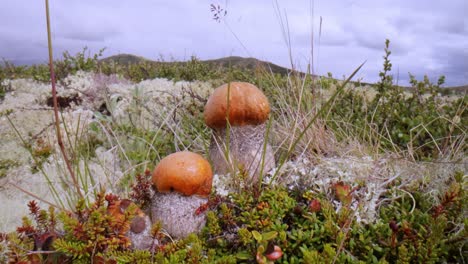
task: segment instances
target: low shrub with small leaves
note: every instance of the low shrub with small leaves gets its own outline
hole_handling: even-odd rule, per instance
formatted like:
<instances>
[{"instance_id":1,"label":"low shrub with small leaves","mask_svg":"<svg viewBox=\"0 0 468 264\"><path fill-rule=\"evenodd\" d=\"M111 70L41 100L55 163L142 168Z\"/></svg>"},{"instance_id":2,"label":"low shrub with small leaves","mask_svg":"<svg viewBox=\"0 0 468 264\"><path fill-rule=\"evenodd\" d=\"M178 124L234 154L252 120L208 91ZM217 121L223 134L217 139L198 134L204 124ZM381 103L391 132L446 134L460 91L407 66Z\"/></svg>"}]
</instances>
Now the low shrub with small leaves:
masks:
<instances>
[{"instance_id":1,"label":"low shrub with small leaves","mask_svg":"<svg viewBox=\"0 0 468 264\"><path fill-rule=\"evenodd\" d=\"M456 173L450 187L440 199L439 205L434 206L429 196L417 191L412 193L416 200L397 198L382 206L379 220L370 224L359 224L352 216L352 210L348 205L337 209L334 205L335 201L327 201L322 194L298 193L281 189L266 189L257 197L248 192L233 194L231 199L224 200L217 206L217 210L209 213L208 222L204 235L209 247L214 249L218 257L230 256L239 260L254 261L260 245L255 237L256 232L270 238L265 246L276 245L282 249L283 255L277 263L389 263L409 261L413 263L429 263L440 262L457 263L463 259L463 252L466 248L468 232L465 228L467 206L463 201L468 196L462 188L466 183L462 173ZM337 200L343 199L337 195Z\"/></svg>"},{"instance_id":2,"label":"low shrub with small leaves","mask_svg":"<svg viewBox=\"0 0 468 264\"><path fill-rule=\"evenodd\" d=\"M131 241L126 235L130 227L130 221L135 213L136 207L130 205L121 217L117 217L110 212L118 200L118 196L101 192L95 197L95 202L87 205L84 200L79 200L75 212L63 211L57 215L53 207L47 211L39 208L34 200L28 204L32 219L25 217L22 226L17 228L17 232L6 237L9 246L8 259L15 263L88 263L92 262L103 263L135 263L142 259L149 259L150 253L145 251L130 250Z\"/></svg>"}]
</instances>

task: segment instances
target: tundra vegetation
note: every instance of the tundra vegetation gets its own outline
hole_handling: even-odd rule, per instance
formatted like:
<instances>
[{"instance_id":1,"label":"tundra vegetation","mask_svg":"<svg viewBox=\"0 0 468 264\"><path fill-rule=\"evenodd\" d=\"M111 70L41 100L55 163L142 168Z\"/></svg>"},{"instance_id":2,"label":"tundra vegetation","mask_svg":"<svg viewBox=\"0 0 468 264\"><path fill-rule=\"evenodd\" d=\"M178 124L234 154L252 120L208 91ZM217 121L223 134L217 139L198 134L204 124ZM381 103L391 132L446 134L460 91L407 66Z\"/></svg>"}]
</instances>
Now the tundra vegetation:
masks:
<instances>
[{"instance_id":1,"label":"tundra vegetation","mask_svg":"<svg viewBox=\"0 0 468 264\"><path fill-rule=\"evenodd\" d=\"M29 169L43 175L49 185L52 200L36 197L24 205L30 213L19 220L14 231L0 233L0 261L14 263L360 263L464 263L467 255L467 143L467 95L448 96L443 94L444 76L432 84L426 76L422 81L411 76L411 90L394 85L391 69L389 41L386 40L383 66L378 83L372 85L335 79L331 76L319 77L293 69L286 74L275 73L262 66L249 69L232 65L228 67L204 63L193 56L188 62L175 62L139 60L130 64L100 59L102 52L91 56L87 49L73 56L67 53L54 63L59 87L58 93L65 147L78 180L75 184L71 181L50 128L32 134L21 129L22 124L15 123L16 108L2 109L1 117L15 133L31 164ZM264 172L257 184L249 185L241 171L234 175L215 175L212 191L207 201L194 214L206 213L206 225L200 233L175 240L168 235L160 223L152 223L149 233L153 241L149 249L134 249L127 234L137 209L131 205L118 219L108 212L118 199L129 199L144 210L149 207L152 194L151 171L165 156L181 150L190 150L208 158L211 131L203 122L203 108L210 93L217 87L232 81L250 82L260 88L269 100L271 111L265 135L274 152L276 168ZM48 65L18 66L6 62L0 69L0 102L9 100L24 81L48 86L50 77ZM99 175L93 164L104 154L112 153L114 173ZM5 181L20 161L0 158L0 178ZM59 171L54 179L50 172L53 164ZM50 97L46 97L40 100L46 104Z\"/></svg>"}]
</instances>

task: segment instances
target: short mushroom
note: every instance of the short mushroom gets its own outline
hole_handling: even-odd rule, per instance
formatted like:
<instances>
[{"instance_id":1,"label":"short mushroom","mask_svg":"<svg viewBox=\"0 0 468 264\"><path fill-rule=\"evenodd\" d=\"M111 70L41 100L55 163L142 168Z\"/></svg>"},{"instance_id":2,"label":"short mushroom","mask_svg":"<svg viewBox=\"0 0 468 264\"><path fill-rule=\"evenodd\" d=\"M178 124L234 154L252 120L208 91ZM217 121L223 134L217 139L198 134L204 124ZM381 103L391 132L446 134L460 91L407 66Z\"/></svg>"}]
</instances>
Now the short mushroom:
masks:
<instances>
[{"instance_id":1,"label":"short mushroom","mask_svg":"<svg viewBox=\"0 0 468 264\"><path fill-rule=\"evenodd\" d=\"M246 173L247 178L247 182L256 183L262 170L262 159L264 159L263 168L263 172L267 172L275 167L274 155L271 147L267 142L265 153L264 150L266 126L265 122L268 118L270 111L270 107L267 97L257 87L252 84L244 82L232 82L216 88L206 103L204 111L204 117L206 125L213 129L213 134L210 147L210 158L212 162L214 171L217 174L235 173L239 171ZM229 136L229 142L227 142L227 133ZM229 134L225 130L229 127Z\"/></svg>"},{"instance_id":2,"label":"short mushroom","mask_svg":"<svg viewBox=\"0 0 468 264\"><path fill-rule=\"evenodd\" d=\"M132 219L130 225L127 230L124 231L131 242L132 248L137 249L150 249L153 244L158 241L154 241L150 234L151 224L150 218L139 208L137 208L135 214ZM135 203L127 199L118 200L108 206L108 213L115 217L117 221L123 221L125 212L130 205Z\"/></svg>"},{"instance_id":3,"label":"short mushroom","mask_svg":"<svg viewBox=\"0 0 468 264\"><path fill-rule=\"evenodd\" d=\"M196 214L197 209L208 202L208 197L211 191L212 183L212 170L209 162L200 155L189 151L183 151L174 153L162 159L158 165L154 169L152 177L153 186L156 190L151 203L151 217L153 223L160 221L163 227L169 235L176 239L185 237L191 233L195 233L199 232L206 222L206 217L204 213Z\"/></svg>"}]
</instances>

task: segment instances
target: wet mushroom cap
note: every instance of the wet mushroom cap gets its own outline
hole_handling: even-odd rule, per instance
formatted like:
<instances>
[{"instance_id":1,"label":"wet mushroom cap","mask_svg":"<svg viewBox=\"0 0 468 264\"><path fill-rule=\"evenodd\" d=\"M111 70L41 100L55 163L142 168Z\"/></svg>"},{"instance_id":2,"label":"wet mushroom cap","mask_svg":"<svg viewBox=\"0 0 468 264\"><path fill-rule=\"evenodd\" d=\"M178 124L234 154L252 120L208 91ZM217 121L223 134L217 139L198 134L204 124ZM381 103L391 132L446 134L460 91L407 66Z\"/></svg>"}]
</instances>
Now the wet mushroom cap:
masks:
<instances>
[{"instance_id":1,"label":"wet mushroom cap","mask_svg":"<svg viewBox=\"0 0 468 264\"><path fill-rule=\"evenodd\" d=\"M258 125L264 123L268 117L270 112L270 108L268 100L261 90L258 89L255 85L244 82L232 82L216 88L209 98L205 106L204 115L205 123L212 128L221 128L226 127L226 120L228 108L229 108L229 122L231 126ZM229 93L229 104L228 101L228 91Z\"/></svg>"},{"instance_id":2,"label":"wet mushroom cap","mask_svg":"<svg viewBox=\"0 0 468 264\"><path fill-rule=\"evenodd\" d=\"M158 192L165 193L174 191L187 196L196 195L204 197L208 196L210 194L212 185L212 178L213 176L211 166L208 161L198 154L187 151L182 151L171 154L161 160L153 171L152 180L154 186Z\"/></svg>"}]
</instances>

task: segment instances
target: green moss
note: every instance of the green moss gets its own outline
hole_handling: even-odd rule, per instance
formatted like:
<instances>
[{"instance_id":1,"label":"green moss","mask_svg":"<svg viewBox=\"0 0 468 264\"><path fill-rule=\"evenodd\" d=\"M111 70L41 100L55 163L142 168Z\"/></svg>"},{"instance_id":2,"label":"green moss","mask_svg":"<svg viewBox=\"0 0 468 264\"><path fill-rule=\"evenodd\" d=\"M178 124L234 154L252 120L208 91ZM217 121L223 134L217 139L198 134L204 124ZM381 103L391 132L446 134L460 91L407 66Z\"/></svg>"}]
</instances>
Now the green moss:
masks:
<instances>
[{"instance_id":1,"label":"green moss","mask_svg":"<svg viewBox=\"0 0 468 264\"><path fill-rule=\"evenodd\" d=\"M7 160L0 160L0 179L6 176L9 169L13 167L18 166L19 164L18 162L10 159L5 159Z\"/></svg>"}]
</instances>

